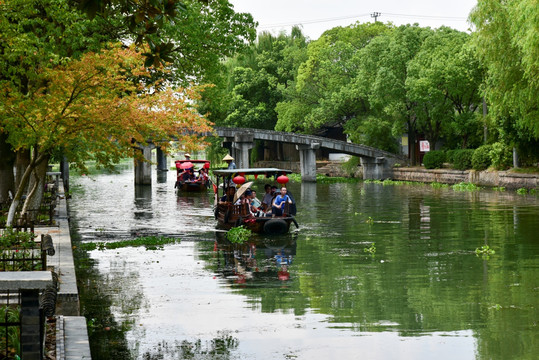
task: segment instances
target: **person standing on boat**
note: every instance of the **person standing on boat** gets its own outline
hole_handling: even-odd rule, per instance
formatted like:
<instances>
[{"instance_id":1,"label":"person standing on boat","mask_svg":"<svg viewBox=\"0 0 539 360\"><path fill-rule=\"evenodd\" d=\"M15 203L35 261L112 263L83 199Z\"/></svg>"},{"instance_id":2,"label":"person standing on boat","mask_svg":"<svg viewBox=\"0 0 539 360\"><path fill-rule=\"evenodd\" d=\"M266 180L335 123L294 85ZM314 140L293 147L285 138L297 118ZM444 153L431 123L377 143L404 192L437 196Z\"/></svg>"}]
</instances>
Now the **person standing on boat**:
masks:
<instances>
[{"instance_id":1,"label":"person standing on boat","mask_svg":"<svg viewBox=\"0 0 539 360\"><path fill-rule=\"evenodd\" d=\"M223 158L223 161L227 162L228 166L227 169L229 170L236 169L236 164L234 162L234 158L228 154Z\"/></svg>"},{"instance_id":2,"label":"person standing on boat","mask_svg":"<svg viewBox=\"0 0 539 360\"><path fill-rule=\"evenodd\" d=\"M185 160L190 160L191 155L188 153L186 153L184 154Z\"/></svg>"},{"instance_id":3,"label":"person standing on boat","mask_svg":"<svg viewBox=\"0 0 539 360\"><path fill-rule=\"evenodd\" d=\"M285 206L286 203L292 203L292 201L288 195L287 194L287 189L284 187L281 188L281 193L275 197L275 199L273 203L272 210L274 216L282 216L283 214L283 210Z\"/></svg>"}]
</instances>

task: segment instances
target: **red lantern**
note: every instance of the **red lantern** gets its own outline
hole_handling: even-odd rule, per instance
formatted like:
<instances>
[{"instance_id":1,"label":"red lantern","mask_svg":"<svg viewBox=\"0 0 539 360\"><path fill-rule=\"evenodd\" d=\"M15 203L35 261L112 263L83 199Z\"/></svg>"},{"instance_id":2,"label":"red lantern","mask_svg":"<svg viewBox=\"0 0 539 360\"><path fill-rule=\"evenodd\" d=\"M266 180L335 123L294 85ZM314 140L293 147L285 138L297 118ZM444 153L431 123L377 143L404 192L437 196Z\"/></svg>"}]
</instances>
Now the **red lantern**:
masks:
<instances>
[{"instance_id":1,"label":"red lantern","mask_svg":"<svg viewBox=\"0 0 539 360\"><path fill-rule=\"evenodd\" d=\"M282 175L278 177L277 177L276 181L280 184L284 185L285 184L289 181L289 179L286 175Z\"/></svg>"},{"instance_id":2,"label":"red lantern","mask_svg":"<svg viewBox=\"0 0 539 360\"><path fill-rule=\"evenodd\" d=\"M237 175L239 176L234 177L232 181L237 185L241 185L241 184L245 183L246 179L242 176L241 176Z\"/></svg>"},{"instance_id":3,"label":"red lantern","mask_svg":"<svg viewBox=\"0 0 539 360\"><path fill-rule=\"evenodd\" d=\"M256 180L258 178L258 174L255 174L254 177Z\"/></svg>"}]
</instances>

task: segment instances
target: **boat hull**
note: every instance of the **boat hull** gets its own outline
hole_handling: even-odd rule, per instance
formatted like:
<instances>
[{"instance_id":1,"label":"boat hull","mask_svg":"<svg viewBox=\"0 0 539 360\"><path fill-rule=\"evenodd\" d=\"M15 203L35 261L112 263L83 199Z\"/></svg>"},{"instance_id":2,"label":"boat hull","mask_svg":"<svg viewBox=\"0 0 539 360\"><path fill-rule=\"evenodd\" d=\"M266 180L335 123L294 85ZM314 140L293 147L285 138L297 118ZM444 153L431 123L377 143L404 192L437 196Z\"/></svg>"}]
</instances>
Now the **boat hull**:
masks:
<instances>
[{"instance_id":1,"label":"boat hull","mask_svg":"<svg viewBox=\"0 0 539 360\"><path fill-rule=\"evenodd\" d=\"M260 217L256 217L250 214L247 208L241 205L220 204L217 205L215 212L215 217L218 222L218 227L223 229L228 230L234 227L243 226L255 233L271 235L279 235L288 233L293 222L297 228L298 224L293 216Z\"/></svg>"},{"instance_id":2,"label":"boat hull","mask_svg":"<svg viewBox=\"0 0 539 360\"><path fill-rule=\"evenodd\" d=\"M177 182L175 187L180 191L183 192L202 192L207 191L209 187L209 183L207 182Z\"/></svg>"}]
</instances>

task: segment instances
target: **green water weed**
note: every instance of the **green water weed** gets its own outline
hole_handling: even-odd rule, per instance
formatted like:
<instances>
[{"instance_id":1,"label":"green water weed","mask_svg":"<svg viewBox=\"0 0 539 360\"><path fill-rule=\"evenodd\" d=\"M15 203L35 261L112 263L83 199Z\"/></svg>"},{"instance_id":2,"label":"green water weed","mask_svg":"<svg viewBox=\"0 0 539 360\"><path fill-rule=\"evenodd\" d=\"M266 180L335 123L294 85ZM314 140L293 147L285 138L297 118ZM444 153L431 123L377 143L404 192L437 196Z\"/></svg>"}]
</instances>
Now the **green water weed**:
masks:
<instances>
[{"instance_id":1,"label":"green water weed","mask_svg":"<svg viewBox=\"0 0 539 360\"><path fill-rule=\"evenodd\" d=\"M89 242L80 244L79 248L86 251L99 250L108 250L121 248L128 247L133 247L144 246L148 250L158 250L163 249L164 245L168 244L172 244L180 242L180 239L175 238L171 238L160 236L145 236L134 239L117 241L105 242Z\"/></svg>"},{"instance_id":2,"label":"green water weed","mask_svg":"<svg viewBox=\"0 0 539 360\"><path fill-rule=\"evenodd\" d=\"M226 237L230 242L238 244L242 244L248 240L252 233L252 231L242 226L237 226L239 227L234 227L229 230L226 234Z\"/></svg>"},{"instance_id":3,"label":"green water weed","mask_svg":"<svg viewBox=\"0 0 539 360\"><path fill-rule=\"evenodd\" d=\"M476 191L481 189L480 187L472 183L462 182L461 183L455 184L452 187L454 191Z\"/></svg>"},{"instance_id":4,"label":"green water weed","mask_svg":"<svg viewBox=\"0 0 539 360\"><path fill-rule=\"evenodd\" d=\"M487 245L484 245L480 248L476 248L475 250L476 256L482 256L482 258L487 260L491 257L490 256L495 254L495 250L491 248Z\"/></svg>"},{"instance_id":5,"label":"green water weed","mask_svg":"<svg viewBox=\"0 0 539 360\"><path fill-rule=\"evenodd\" d=\"M374 255L376 252L376 247L374 242L370 245L371 246L363 249L365 253L370 253L368 254Z\"/></svg>"}]
</instances>

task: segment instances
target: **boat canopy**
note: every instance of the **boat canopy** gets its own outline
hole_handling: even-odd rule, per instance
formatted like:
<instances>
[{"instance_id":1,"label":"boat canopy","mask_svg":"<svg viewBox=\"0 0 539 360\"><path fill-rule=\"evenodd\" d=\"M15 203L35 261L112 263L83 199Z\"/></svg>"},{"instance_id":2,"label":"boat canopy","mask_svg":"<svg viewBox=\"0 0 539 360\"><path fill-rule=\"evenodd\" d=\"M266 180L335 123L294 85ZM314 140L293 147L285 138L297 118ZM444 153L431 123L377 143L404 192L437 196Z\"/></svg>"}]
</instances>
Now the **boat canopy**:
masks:
<instances>
[{"instance_id":1,"label":"boat canopy","mask_svg":"<svg viewBox=\"0 0 539 360\"><path fill-rule=\"evenodd\" d=\"M283 169L271 168L247 168L243 169L219 169L213 170L213 174L220 177L227 177L231 176L233 177L237 175L264 175L268 178L273 176L277 176L292 173L292 171Z\"/></svg>"},{"instance_id":2,"label":"boat canopy","mask_svg":"<svg viewBox=\"0 0 539 360\"><path fill-rule=\"evenodd\" d=\"M179 164L186 162L190 162L194 164L203 163L210 163L210 161L208 160L191 160L186 159L184 160L176 160L175 163L181 163Z\"/></svg>"}]
</instances>

